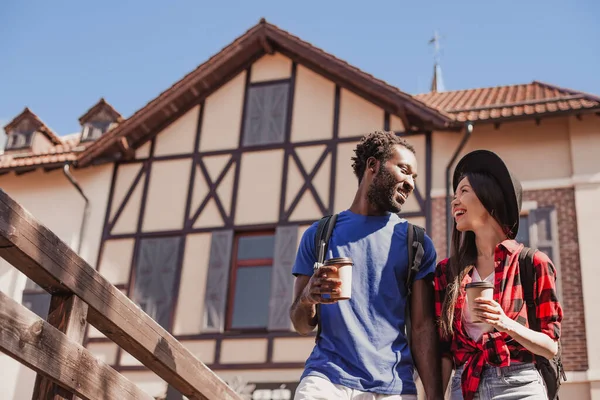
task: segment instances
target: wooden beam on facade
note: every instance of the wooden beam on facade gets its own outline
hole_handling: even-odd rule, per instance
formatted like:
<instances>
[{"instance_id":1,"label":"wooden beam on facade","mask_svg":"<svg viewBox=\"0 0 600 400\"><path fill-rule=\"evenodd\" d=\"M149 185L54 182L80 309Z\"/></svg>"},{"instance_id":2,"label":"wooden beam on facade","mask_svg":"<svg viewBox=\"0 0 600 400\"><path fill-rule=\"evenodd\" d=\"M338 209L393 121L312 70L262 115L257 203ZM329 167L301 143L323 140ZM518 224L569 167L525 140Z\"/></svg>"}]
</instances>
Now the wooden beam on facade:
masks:
<instances>
[{"instance_id":1,"label":"wooden beam on facade","mask_svg":"<svg viewBox=\"0 0 600 400\"><path fill-rule=\"evenodd\" d=\"M94 355L82 346L73 342L58 330L0 291L0 348L3 352L49 379L62 385L85 400L120 400L125 399L138 400L151 400L154 399L108 365L94 357ZM61 399L64 397L47 397L44 399Z\"/></svg>"},{"instance_id":2,"label":"wooden beam on facade","mask_svg":"<svg viewBox=\"0 0 600 400\"><path fill-rule=\"evenodd\" d=\"M76 296L71 294L67 295L54 294L51 299L50 308L47 320L49 324L64 334L70 341L81 345L83 342L87 320L88 305ZM70 392L49 379L38 373L36 378L32 400L44 400L48 399L57 400L75 400L80 399Z\"/></svg>"},{"instance_id":3,"label":"wooden beam on facade","mask_svg":"<svg viewBox=\"0 0 600 400\"><path fill-rule=\"evenodd\" d=\"M122 292L110 283L52 232L36 220L20 205L0 189L0 255L36 283L51 293L73 293L89 305L88 314L88 321L114 342L187 397L198 399L241 400L239 396L212 371L156 322L146 314Z\"/></svg>"},{"instance_id":4,"label":"wooden beam on facade","mask_svg":"<svg viewBox=\"0 0 600 400\"><path fill-rule=\"evenodd\" d=\"M404 132L410 132L411 130L411 125L408 118L404 107L399 107L397 113L397 114L401 120L404 126Z\"/></svg>"},{"instance_id":5,"label":"wooden beam on facade","mask_svg":"<svg viewBox=\"0 0 600 400\"><path fill-rule=\"evenodd\" d=\"M134 149L130 147L127 137L123 136L124 137L121 137L117 143L120 150L123 156L123 158L127 160L132 159L135 157L135 151Z\"/></svg>"},{"instance_id":6,"label":"wooden beam on facade","mask_svg":"<svg viewBox=\"0 0 600 400\"><path fill-rule=\"evenodd\" d=\"M261 34L259 37L259 41L261 46L265 52L266 53L270 55L274 54L275 52L272 46L269 42L267 38L266 34Z\"/></svg>"}]
</instances>

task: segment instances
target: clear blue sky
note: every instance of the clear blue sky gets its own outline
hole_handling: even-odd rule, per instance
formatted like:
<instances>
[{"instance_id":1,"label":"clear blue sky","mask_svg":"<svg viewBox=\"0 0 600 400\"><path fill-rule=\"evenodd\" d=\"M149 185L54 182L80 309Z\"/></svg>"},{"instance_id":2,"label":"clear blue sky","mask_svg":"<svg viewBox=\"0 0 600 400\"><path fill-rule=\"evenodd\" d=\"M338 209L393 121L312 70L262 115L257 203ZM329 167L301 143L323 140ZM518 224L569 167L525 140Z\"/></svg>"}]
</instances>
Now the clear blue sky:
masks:
<instances>
[{"instance_id":1,"label":"clear blue sky","mask_svg":"<svg viewBox=\"0 0 600 400\"><path fill-rule=\"evenodd\" d=\"M277 0L215 1L59 1L0 1L0 122L3 126L27 106L60 135L79 131L78 118L102 96L127 117L259 21L261 17L411 94L427 91L431 80L434 49L427 43L436 29L444 36L441 63L447 90L530 82L539 80L600 95L600 0L589 0L419 1L352 1L306 0L293 2Z\"/></svg>"}]
</instances>

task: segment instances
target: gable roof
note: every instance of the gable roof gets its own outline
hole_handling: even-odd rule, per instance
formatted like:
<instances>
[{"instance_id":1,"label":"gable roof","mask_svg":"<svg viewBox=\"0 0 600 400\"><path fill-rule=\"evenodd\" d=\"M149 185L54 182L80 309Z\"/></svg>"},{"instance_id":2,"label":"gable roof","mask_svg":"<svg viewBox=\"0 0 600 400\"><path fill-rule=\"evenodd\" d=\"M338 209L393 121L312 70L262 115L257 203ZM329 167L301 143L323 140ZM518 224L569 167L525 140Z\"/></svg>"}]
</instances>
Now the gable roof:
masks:
<instances>
[{"instance_id":1,"label":"gable roof","mask_svg":"<svg viewBox=\"0 0 600 400\"><path fill-rule=\"evenodd\" d=\"M40 118L27 107L23 111L4 127L4 129L7 134L25 120L29 120L33 122L36 131L40 132L46 136L53 144L60 144L62 143L59 137L39 119Z\"/></svg>"},{"instance_id":2,"label":"gable roof","mask_svg":"<svg viewBox=\"0 0 600 400\"><path fill-rule=\"evenodd\" d=\"M433 107L450 115L457 121L496 121L520 118L531 118L554 114L598 111L600 107L600 97L589 94L536 81L526 84L512 85L444 92L432 92L414 96L416 98Z\"/></svg>"},{"instance_id":3,"label":"gable roof","mask_svg":"<svg viewBox=\"0 0 600 400\"><path fill-rule=\"evenodd\" d=\"M123 118L120 113L119 113L107 102L106 102L104 98L100 98L100 100L93 106L83 115L79 119L80 124L84 125L83 124L87 122L99 113L103 111L107 113L112 118L118 122L122 122Z\"/></svg>"},{"instance_id":4,"label":"gable roof","mask_svg":"<svg viewBox=\"0 0 600 400\"><path fill-rule=\"evenodd\" d=\"M117 152L120 138L125 137L132 147L137 147L154 134L158 128L179 115L190 107L213 92L265 54L278 52L326 77L341 86L355 92L392 113L401 116L405 125L431 129L441 129L453 127L453 120L442 112L429 107L418 99L370 75L262 19L259 23L144 106L116 128L101 137L78 158L78 166L85 166L101 155Z\"/></svg>"}]
</instances>

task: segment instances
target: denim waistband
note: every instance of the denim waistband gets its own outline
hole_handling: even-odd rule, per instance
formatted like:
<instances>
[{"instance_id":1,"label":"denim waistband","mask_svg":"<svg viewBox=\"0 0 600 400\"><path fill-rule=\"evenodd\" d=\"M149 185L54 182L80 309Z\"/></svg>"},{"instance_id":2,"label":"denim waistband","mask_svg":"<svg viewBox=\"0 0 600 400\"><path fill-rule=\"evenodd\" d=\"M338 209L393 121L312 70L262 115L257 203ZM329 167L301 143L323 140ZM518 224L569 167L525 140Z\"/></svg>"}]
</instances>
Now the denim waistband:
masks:
<instances>
[{"instance_id":1,"label":"denim waistband","mask_svg":"<svg viewBox=\"0 0 600 400\"><path fill-rule=\"evenodd\" d=\"M535 371L536 368L534 363L522 363L513 363L512 365L504 367L495 367L490 365L486 365L483 370L482 377L498 376L498 377L510 374L521 371L534 369ZM457 368L456 373L461 374L464 368L464 365Z\"/></svg>"}]
</instances>

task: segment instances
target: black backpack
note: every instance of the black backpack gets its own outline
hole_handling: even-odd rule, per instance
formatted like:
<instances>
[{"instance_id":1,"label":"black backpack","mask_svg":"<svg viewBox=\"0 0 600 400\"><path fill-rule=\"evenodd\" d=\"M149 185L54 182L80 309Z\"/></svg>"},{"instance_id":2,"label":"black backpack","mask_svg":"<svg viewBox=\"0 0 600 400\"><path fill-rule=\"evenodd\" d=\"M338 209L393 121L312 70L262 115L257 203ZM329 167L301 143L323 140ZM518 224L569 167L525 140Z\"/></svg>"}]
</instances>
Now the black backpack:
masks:
<instances>
[{"instance_id":1,"label":"black backpack","mask_svg":"<svg viewBox=\"0 0 600 400\"><path fill-rule=\"evenodd\" d=\"M408 258L410 267L407 278L407 300L405 318L405 325L408 342L410 347L410 336L411 328L410 313L411 307L410 302L414 278L419 271L424 253L424 246L425 230L419 226L408 223L407 232ZM315 256L317 263L322 264L326 256L330 238L337 220L337 214L323 217L319 222L315 236ZM315 340L317 342L321 334L320 311L320 304L316 304L316 310L317 332Z\"/></svg>"},{"instance_id":2,"label":"black backpack","mask_svg":"<svg viewBox=\"0 0 600 400\"><path fill-rule=\"evenodd\" d=\"M526 247L524 247L519 255L519 264L521 279L521 284L523 289L525 302L527 307L527 313L529 326L532 330L541 331L540 326L540 322L536 316L536 309L535 300L533 292L535 275L534 260L534 256L537 250ZM542 356L535 355L536 366L544 380L547 390L549 400L559 400L558 393L561 383L561 378L565 381L567 380L562 363L561 355L562 351L561 343L559 339L558 344L558 351L556 356L551 361Z\"/></svg>"}]
</instances>

